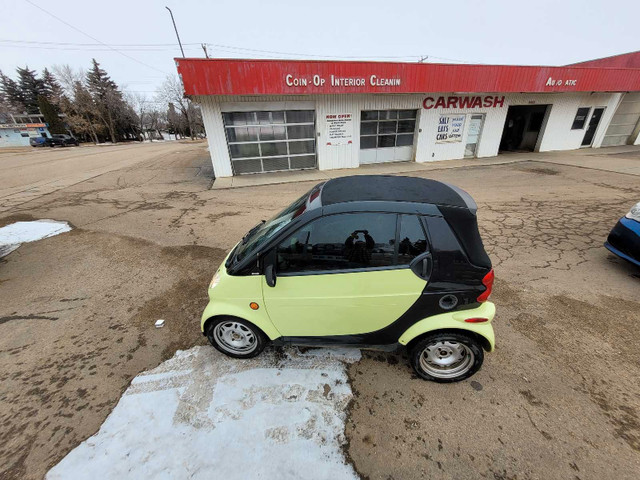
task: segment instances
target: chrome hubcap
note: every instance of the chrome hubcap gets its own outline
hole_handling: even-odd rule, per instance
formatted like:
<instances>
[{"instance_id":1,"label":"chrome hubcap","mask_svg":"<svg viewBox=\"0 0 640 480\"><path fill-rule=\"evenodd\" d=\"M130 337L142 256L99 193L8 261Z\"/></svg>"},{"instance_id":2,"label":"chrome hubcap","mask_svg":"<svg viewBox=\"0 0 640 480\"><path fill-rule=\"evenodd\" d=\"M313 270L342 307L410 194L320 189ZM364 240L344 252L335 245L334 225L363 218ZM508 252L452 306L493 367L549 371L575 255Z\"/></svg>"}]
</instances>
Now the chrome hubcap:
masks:
<instances>
[{"instance_id":1,"label":"chrome hubcap","mask_svg":"<svg viewBox=\"0 0 640 480\"><path fill-rule=\"evenodd\" d=\"M475 357L472 351L464 344L454 341L445 340L431 343L427 345L420 355L420 366L425 372L434 377L441 378L451 378L460 376L466 373L473 365Z\"/></svg>"},{"instance_id":2,"label":"chrome hubcap","mask_svg":"<svg viewBox=\"0 0 640 480\"><path fill-rule=\"evenodd\" d=\"M214 338L216 342L222 349L235 354L246 354L252 352L257 346L257 340L255 335L251 329L241 323L229 321L231 322L223 322L217 325L214 329Z\"/></svg>"}]
</instances>

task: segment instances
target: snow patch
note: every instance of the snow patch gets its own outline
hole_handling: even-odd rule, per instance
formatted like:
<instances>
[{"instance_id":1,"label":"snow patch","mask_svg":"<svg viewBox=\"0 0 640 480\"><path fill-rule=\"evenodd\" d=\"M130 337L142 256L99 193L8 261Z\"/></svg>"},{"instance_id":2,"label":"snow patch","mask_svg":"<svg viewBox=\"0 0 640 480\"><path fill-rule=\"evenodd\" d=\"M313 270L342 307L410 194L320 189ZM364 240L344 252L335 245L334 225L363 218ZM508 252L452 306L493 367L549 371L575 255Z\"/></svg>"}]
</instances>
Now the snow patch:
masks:
<instances>
[{"instance_id":1,"label":"snow patch","mask_svg":"<svg viewBox=\"0 0 640 480\"><path fill-rule=\"evenodd\" d=\"M269 348L252 360L235 360L222 355L210 347L195 347L177 354L153 370L138 375L104 423L98 433L78 446L47 474L47 480L85 478L117 479L126 478L222 478L226 480L254 478L297 479L303 477L330 480L359 478L352 467L345 462L342 452L347 405L352 396L346 372L346 364L360 360L359 349L310 349L303 353L296 349L286 349L284 356Z\"/></svg>"},{"instance_id":2,"label":"snow patch","mask_svg":"<svg viewBox=\"0 0 640 480\"><path fill-rule=\"evenodd\" d=\"M7 255L16 249L23 243L32 242L63 233L72 230L71 226L66 222L51 220L39 220L31 221L17 222L0 228L0 257Z\"/></svg>"}]
</instances>

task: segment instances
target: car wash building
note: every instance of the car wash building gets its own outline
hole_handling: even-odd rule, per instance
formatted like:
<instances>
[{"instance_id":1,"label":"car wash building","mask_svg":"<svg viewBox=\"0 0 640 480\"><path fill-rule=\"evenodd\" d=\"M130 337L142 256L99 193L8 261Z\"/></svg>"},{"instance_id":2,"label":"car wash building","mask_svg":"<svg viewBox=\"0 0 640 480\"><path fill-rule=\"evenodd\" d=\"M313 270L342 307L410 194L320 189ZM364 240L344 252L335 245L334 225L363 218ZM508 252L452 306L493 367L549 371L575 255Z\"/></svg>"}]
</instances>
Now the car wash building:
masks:
<instances>
[{"instance_id":1,"label":"car wash building","mask_svg":"<svg viewBox=\"0 0 640 480\"><path fill-rule=\"evenodd\" d=\"M541 152L617 145L640 144L640 52L562 67L318 61L200 59L176 59L186 94L201 105L214 172L217 177L292 170L356 168L362 165L386 162L424 162L453 159L490 157L502 152Z\"/></svg>"},{"instance_id":2,"label":"car wash building","mask_svg":"<svg viewBox=\"0 0 640 480\"><path fill-rule=\"evenodd\" d=\"M4 114L0 113L0 148L5 147L13 147L30 146L30 139L36 139L51 138L48 128L48 124L45 123L43 115L22 115Z\"/></svg>"}]
</instances>

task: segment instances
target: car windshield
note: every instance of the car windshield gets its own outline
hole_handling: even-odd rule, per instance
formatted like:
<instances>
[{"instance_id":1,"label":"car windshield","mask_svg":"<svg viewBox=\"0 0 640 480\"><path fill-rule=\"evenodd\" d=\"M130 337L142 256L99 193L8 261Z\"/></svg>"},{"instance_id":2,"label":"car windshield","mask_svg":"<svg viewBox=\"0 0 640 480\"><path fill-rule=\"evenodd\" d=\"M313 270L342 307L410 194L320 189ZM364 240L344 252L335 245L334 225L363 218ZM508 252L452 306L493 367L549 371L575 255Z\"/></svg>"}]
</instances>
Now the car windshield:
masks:
<instances>
[{"instance_id":1,"label":"car windshield","mask_svg":"<svg viewBox=\"0 0 640 480\"><path fill-rule=\"evenodd\" d=\"M236 263L257 251L259 247L294 220L305 212L319 206L319 196L323 183L315 187L269 220L259 224L248 232L236 249L233 256L232 263Z\"/></svg>"}]
</instances>

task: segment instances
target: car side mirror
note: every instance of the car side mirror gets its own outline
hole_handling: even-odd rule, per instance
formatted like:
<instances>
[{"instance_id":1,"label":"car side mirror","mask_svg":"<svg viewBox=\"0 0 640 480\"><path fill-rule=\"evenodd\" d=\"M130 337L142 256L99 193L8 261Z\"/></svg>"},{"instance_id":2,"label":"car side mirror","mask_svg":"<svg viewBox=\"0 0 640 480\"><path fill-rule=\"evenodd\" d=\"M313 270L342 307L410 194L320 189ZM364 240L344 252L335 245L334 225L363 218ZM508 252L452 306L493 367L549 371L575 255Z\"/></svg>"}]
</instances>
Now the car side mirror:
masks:
<instances>
[{"instance_id":1,"label":"car side mirror","mask_svg":"<svg viewBox=\"0 0 640 480\"><path fill-rule=\"evenodd\" d=\"M411 270L420 278L426 281L430 279L433 264L433 260L431 252L426 252L414 258L410 265Z\"/></svg>"},{"instance_id":2,"label":"car side mirror","mask_svg":"<svg viewBox=\"0 0 640 480\"><path fill-rule=\"evenodd\" d=\"M265 280L268 286L271 287L275 287L276 285L276 276L274 266L273 264L270 264L265 267Z\"/></svg>"}]
</instances>

